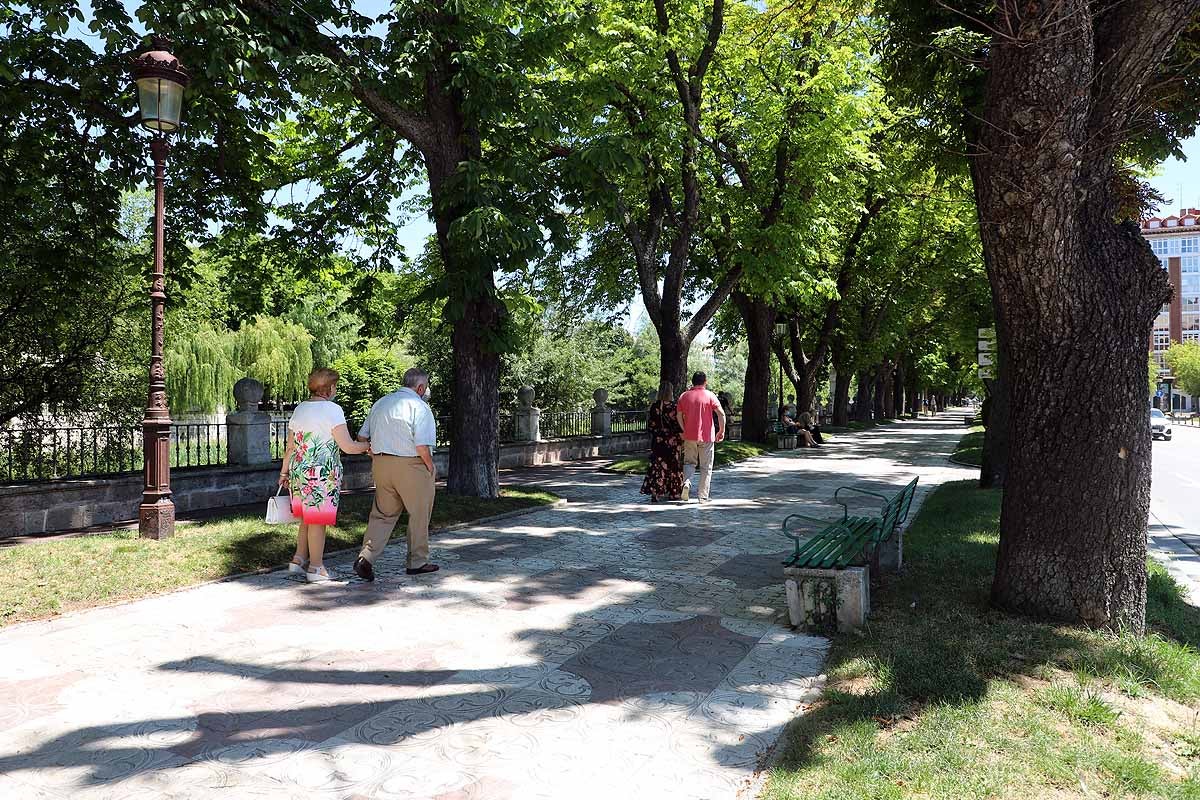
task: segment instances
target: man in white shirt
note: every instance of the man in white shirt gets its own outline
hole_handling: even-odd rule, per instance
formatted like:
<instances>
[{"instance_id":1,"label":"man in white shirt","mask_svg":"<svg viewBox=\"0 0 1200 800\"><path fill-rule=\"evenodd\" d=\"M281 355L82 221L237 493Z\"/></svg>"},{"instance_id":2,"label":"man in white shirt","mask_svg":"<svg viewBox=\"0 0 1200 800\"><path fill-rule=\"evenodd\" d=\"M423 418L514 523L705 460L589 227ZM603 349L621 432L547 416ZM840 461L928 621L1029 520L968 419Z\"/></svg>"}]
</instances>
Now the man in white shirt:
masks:
<instances>
[{"instance_id":1,"label":"man in white shirt","mask_svg":"<svg viewBox=\"0 0 1200 800\"><path fill-rule=\"evenodd\" d=\"M429 563L428 532L434 502L436 473L432 453L436 440L436 421L428 403L428 374L417 367L405 372L403 388L376 401L358 435L359 440L368 441L373 459L372 470L376 490L362 549L353 566L355 573L365 580L374 581L373 563L383 551L401 514L407 510L409 516L407 531L408 545L406 574L414 575L436 572L439 565Z\"/></svg>"}]
</instances>

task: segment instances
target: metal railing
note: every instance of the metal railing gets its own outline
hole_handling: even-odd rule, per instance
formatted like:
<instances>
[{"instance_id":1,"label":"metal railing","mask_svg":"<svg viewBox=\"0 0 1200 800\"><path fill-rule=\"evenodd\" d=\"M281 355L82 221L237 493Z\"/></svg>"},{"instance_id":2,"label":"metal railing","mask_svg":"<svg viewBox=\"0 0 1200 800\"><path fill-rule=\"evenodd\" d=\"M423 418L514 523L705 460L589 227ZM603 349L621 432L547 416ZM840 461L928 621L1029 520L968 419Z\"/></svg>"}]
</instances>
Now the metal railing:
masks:
<instances>
[{"instance_id":1,"label":"metal railing","mask_svg":"<svg viewBox=\"0 0 1200 800\"><path fill-rule=\"evenodd\" d=\"M288 433L288 420L273 420L270 425L270 448L273 459L282 459L286 448ZM357 431L357 427L353 427L351 431Z\"/></svg>"},{"instance_id":2,"label":"metal railing","mask_svg":"<svg viewBox=\"0 0 1200 800\"><path fill-rule=\"evenodd\" d=\"M646 430L647 424L647 411L641 410L633 411L612 411L611 429L612 433L623 433L638 432Z\"/></svg>"},{"instance_id":3,"label":"metal railing","mask_svg":"<svg viewBox=\"0 0 1200 800\"><path fill-rule=\"evenodd\" d=\"M139 472L143 467L143 434L140 426L98 426L12 429L0 431L0 483L19 483L100 476ZM227 425L219 423L180 423L172 425L169 459L172 468L220 465L228 462Z\"/></svg>"},{"instance_id":4,"label":"metal railing","mask_svg":"<svg viewBox=\"0 0 1200 800\"><path fill-rule=\"evenodd\" d=\"M540 434L543 439L554 439L587 436L592 434L591 425L591 411L567 411L563 412L543 411L540 416Z\"/></svg>"}]
</instances>

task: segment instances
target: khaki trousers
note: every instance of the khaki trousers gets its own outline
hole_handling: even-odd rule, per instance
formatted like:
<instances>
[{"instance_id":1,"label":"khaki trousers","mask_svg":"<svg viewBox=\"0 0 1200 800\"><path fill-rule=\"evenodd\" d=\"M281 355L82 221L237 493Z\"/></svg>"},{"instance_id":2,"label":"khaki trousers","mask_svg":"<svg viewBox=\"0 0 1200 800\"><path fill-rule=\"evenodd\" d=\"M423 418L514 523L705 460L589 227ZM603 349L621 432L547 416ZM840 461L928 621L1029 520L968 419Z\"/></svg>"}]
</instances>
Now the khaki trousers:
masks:
<instances>
[{"instance_id":1,"label":"khaki trousers","mask_svg":"<svg viewBox=\"0 0 1200 800\"><path fill-rule=\"evenodd\" d=\"M715 453L715 443L685 440L683 448L683 462L684 482L688 487L698 466L700 475L697 497L702 500L708 500L710 491L711 479Z\"/></svg>"},{"instance_id":2,"label":"khaki trousers","mask_svg":"<svg viewBox=\"0 0 1200 800\"><path fill-rule=\"evenodd\" d=\"M373 563L384 550L401 514L407 510L409 516L407 528L407 569L422 567L429 561L429 524L434 503L435 487L433 476L419 457L402 457L381 455L373 457L372 470L376 491L360 556Z\"/></svg>"}]
</instances>

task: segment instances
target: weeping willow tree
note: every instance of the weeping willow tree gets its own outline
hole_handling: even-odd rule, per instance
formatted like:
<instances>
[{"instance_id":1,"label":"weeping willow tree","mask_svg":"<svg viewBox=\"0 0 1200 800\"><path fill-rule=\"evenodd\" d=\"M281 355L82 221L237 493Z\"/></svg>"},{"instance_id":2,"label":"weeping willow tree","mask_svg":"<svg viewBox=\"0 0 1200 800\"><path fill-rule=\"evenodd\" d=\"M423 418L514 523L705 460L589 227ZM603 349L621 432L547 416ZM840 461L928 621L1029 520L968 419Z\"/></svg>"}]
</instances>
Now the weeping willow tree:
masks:
<instances>
[{"instance_id":1,"label":"weeping willow tree","mask_svg":"<svg viewBox=\"0 0 1200 800\"><path fill-rule=\"evenodd\" d=\"M250 323L243 325L233 336L233 360L244 375L254 378L264 384L268 396L283 403L307 398L307 378L314 365L311 347L312 336L303 326L282 319L259 315Z\"/></svg>"},{"instance_id":2,"label":"weeping willow tree","mask_svg":"<svg viewBox=\"0 0 1200 800\"><path fill-rule=\"evenodd\" d=\"M239 371L234 361L233 335L228 331L207 326L183 336L171 338L164 353L167 387L171 413L176 415L186 412L214 413L221 406L232 408L232 385L239 377Z\"/></svg>"},{"instance_id":3,"label":"weeping willow tree","mask_svg":"<svg viewBox=\"0 0 1200 800\"><path fill-rule=\"evenodd\" d=\"M343 291L332 296L322 297L306 296L295 302L285 316L288 321L300 325L312 335L311 348L314 367L328 367L352 350L359 340L359 332L363 325L360 318L340 307L348 300L349 292Z\"/></svg>"}]
</instances>

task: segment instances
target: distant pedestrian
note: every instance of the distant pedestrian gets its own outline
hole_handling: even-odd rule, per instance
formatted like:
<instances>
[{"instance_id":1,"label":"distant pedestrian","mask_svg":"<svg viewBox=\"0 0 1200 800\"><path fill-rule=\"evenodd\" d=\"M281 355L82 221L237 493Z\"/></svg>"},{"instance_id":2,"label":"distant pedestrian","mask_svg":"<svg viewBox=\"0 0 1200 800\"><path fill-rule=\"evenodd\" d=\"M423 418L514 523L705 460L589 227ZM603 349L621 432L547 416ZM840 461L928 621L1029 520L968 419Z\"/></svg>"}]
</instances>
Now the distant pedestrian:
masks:
<instances>
[{"instance_id":1,"label":"distant pedestrian","mask_svg":"<svg viewBox=\"0 0 1200 800\"><path fill-rule=\"evenodd\" d=\"M322 563L327 527L336 523L342 475L341 452L358 455L367 451L368 445L353 440L349 433L343 409L333 401L339 374L331 368L313 370L308 379L309 399L297 405L288 423L288 437L278 484L289 487L293 515L300 518L296 551L289 565L289 573L304 575L309 582L329 581L333 578Z\"/></svg>"},{"instance_id":2,"label":"distant pedestrian","mask_svg":"<svg viewBox=\"0 0 1200 800\"><path fill-rule=\"evenodd\" d=\"M672 384L667 381L662 381L656 399L648 411L647 426L651 439L651 450L647 474L640 491L651 496L651 502L656 502L660 499L675 500L680 498L683 488L683 473L682 460L683 432L679 422Z\"/></svg>"},{"instance_id":3,"label":"distant pedestrian","mask_svg":"<svg viewBox=\"0 0 1200 800\"><path fill-rule=\"evenodd\" d=\"M401 514L408 511L406 574L414 575L436 572L440 567L429 562L429 525L435 498L436 469L432 455L436 440L436 420L429 406L429 375L418 367L406 371L403 379L404 387L376 401L359 433L359 440L369 441L373 458L372 472L376 489L362 550L353 565L354 572L363 580L374 581L373 563L383 552Z\"/></svg>"},{"instance_id":4,"label":"distant pedestrian","mask_svg":"<svg viewBox=\"0 0 1200 800\"><path fill-rule=\"evenodd\" d=\"M707 389L707 378L704 372L695 372L692 378L692 388L682 394L677 403L678 417L684 440L683 451L684 484L681 499L688 501L692 476L698 468L700 473L697 495L700 502L709 502L711 475L715 453L715 443L723 440L725 435L726 415L716 395Z\"/></svg>"}]
</instances>

